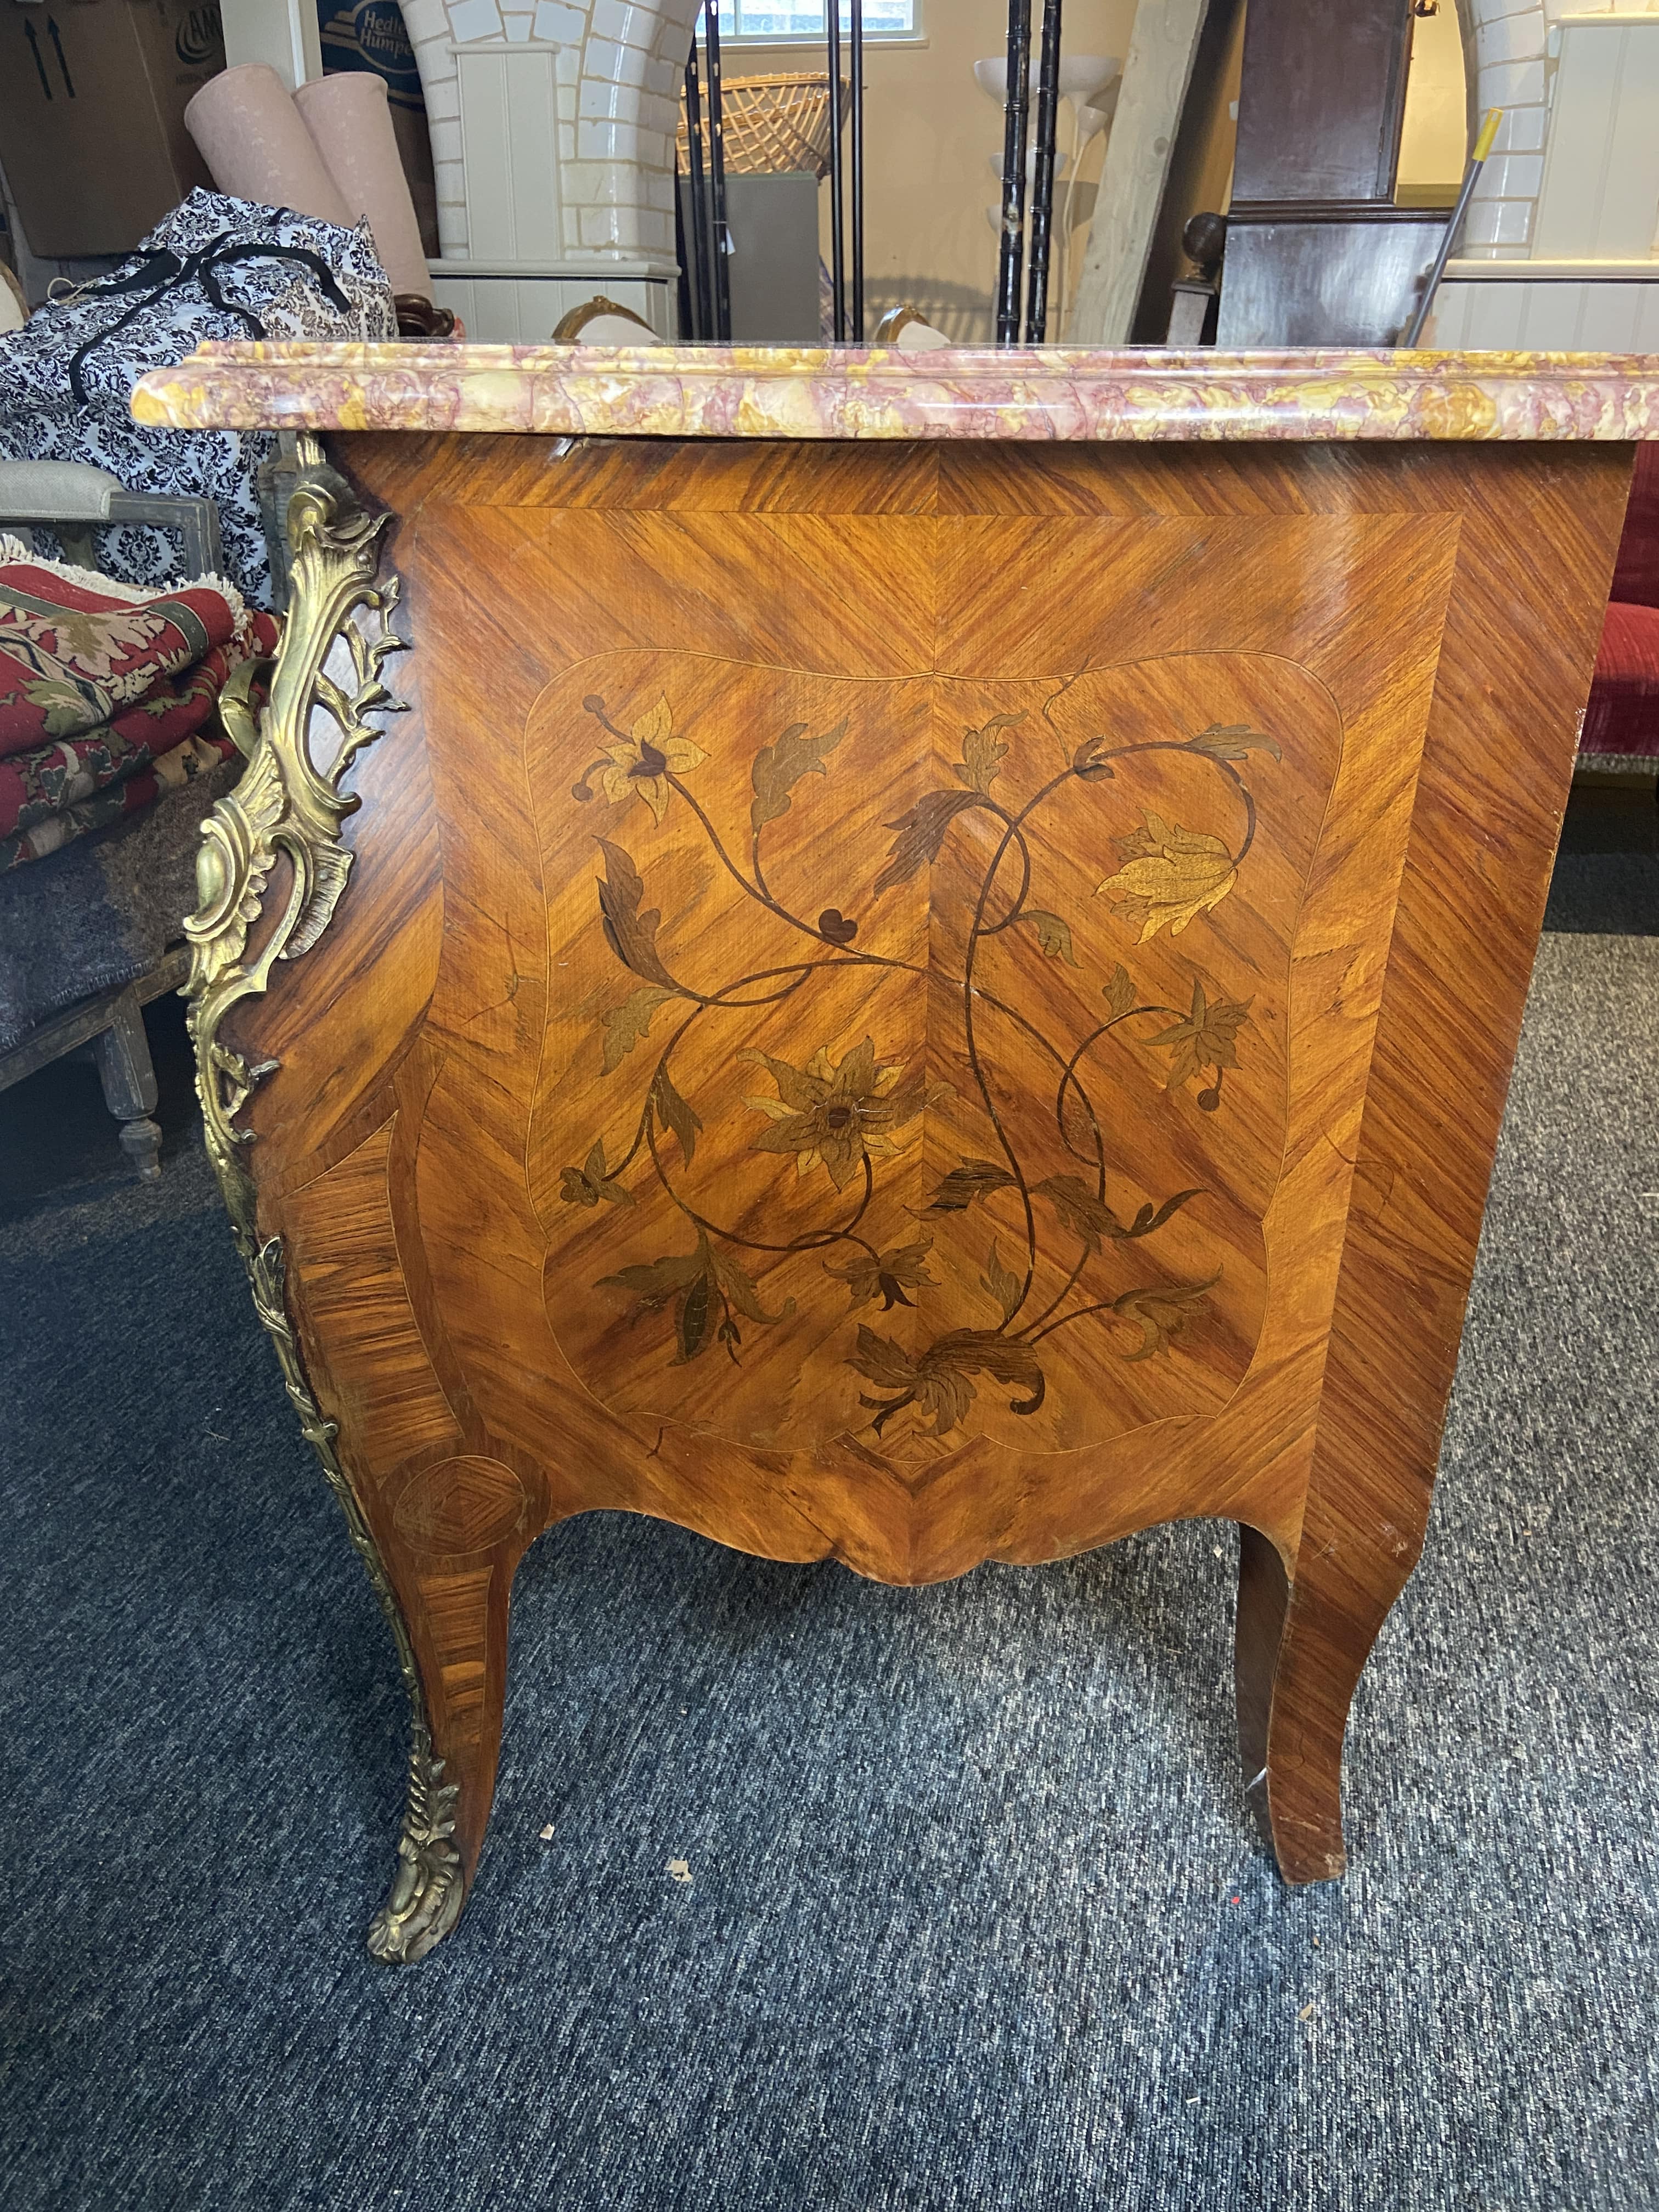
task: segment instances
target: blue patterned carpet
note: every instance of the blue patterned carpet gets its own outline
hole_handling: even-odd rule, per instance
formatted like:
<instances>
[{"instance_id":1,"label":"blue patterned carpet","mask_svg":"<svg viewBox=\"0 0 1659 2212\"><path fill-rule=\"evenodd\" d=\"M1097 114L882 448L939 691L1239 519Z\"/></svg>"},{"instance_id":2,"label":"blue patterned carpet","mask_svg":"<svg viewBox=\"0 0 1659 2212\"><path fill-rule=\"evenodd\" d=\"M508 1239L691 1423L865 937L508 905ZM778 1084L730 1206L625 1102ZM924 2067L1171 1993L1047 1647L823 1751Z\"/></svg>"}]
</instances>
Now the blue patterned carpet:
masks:
<instances>
[{"instance_id":1,"label":"blue patterned carpet","mask_svg":"<svg viewBox=\"0 0 1659 2212\"><path fill-rule=\"evenodd\" d=\"M1230 1681L1231 1530L1194 1525L1041 1571L992 1569L909 1594L731 1555L672 1528L595 1516L546 1538L520 1572L501 1786L478 1890L458 1934L417 1970L378 1970L362 1949L399 1813L404 1711L383 1624L278 1386L169 1066L167 1175L157 1191L128 1185L66 1069L0 1101L10 1217L0 1229L0 1371L6 1376L0 1679L6 1902L0 1948L0 2203L10 2212L514 2207L1006 2212L1181 2211L1642 2212L1659 2202L1659 1433L1653 1387L1658 1266L1659 885L1651 860L1565 864L1535 980L1425 1561L1384 1635L1357 1705L1347 1786L1352 1869L1345 1885L1288 1893L1252 1839L1234 1775Z\"/></svg>"}]
</instances>

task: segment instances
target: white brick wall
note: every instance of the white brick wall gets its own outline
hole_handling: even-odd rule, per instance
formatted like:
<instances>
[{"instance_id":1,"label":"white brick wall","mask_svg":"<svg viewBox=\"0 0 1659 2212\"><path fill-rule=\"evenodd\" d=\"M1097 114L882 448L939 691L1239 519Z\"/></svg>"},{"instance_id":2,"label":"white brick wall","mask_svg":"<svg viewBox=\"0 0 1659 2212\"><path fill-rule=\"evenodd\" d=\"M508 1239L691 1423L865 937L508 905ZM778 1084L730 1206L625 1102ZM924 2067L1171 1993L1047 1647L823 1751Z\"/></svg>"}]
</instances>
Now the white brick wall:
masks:
<instances>
[{"instance_id":1,"label":"white brick wall","mask_svg":"<svg viewBox=\"0 0 1659 2212\"><path fill-rule=\"evenodd\" d=\"M446 260L465 259L469 250L467 178L454 47L476 44L537 50L556 46L557 140L550 155L558 164L565 252L620 257L672 254L672 142L680 79L700 0L404 0L404 15L421 74L432 130L441 253Z\"/></svg>"},{"instance_id":2,"label":"white brick wall","mask_svg":"<svg viewBox=\"0 0 1659 2212\"><path fill-rule=\"evenodd\" d=\"M1586 13L1659 16L1659 0L1458 0L1468 78L1471 139L1484 113L1495 106L1505 110L1493 151L1476 188L1461 252L1468 259L1524 260L1532 252L1548 125L1548 100L1555 60L1550 53L1550 32L1562 19Z\"/></svg>"}]
</instances>

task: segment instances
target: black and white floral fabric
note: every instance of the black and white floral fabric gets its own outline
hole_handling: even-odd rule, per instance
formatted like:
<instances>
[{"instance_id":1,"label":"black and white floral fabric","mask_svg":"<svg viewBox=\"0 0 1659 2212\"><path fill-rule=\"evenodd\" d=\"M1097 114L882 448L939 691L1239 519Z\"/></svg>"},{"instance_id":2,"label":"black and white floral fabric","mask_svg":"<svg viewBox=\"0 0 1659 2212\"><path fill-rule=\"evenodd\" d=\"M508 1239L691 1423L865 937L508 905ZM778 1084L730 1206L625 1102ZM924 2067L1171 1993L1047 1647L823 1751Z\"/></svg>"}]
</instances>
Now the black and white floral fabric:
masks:
<instances>
[{"instance_id":1,"label":"black and white floral fabric","mask_svg":"<svg viewBox=\"0 0 1659 2212\"><path fill-rule=\"evenodd\" d=\"M173 211L118 267L35 313L21 331L0 337L0 458L81 461L107 469L130 492L211 496L218 505L226 574L252 605L271 605L271 574L256 489L256 474L276 445L270 434L179 432L137 424L128 410L132 386L147 369L175 364L205 339L386 340L397 336L392 296L365 222L354 229L199 190ZM161 585L179 580L180 550L170 535L137 526L105 532L102 558L110 574L134 584ZM40 551L54 551L44 530L33 533Z\"/></svg>"}]
</instances>

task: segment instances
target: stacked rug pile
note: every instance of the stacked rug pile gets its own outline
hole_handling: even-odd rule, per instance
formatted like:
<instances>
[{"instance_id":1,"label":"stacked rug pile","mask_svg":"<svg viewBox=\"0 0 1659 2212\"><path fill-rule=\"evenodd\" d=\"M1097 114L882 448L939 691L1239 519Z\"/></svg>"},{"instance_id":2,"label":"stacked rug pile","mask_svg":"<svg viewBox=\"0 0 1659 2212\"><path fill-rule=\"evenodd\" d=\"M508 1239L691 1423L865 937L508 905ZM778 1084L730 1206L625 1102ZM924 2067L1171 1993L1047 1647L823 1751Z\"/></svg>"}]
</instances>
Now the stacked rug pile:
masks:
<instances>
[{"instance_id":1,"label":"stacked rug pile","mask_svg":"<svg viewBox=\"0 0 1659 2212\"><path fill-rule=\"evenodd\" d=\"M230 758L234 750L216 719L216 703L227 679L246 662L273 654L279 629L274 617L248 611L234 587L212 576L160 593L33 556L17 539L0 538L0 872L42 859L92 830L147 807Z\"/></svg>"},{"instance_id":2,"label":"stacked rug pile","mask_svg":"<svg viewBox=\"0 0 1659 2212\"><path fill-rule=\"evenodd\" d=\"M20 1045L39 1024L82 999L144 976L179 935L180 919L194 904L195 860L202 817L240 776L241 764L217 712L224 684L240 672L259 703L259 664L274 653L281 626L274 617L248 610L235 588L215 576L171 587L144 589L31 556L17 540L0 538L0 1055Z\"/></svg>"}]
</instances>

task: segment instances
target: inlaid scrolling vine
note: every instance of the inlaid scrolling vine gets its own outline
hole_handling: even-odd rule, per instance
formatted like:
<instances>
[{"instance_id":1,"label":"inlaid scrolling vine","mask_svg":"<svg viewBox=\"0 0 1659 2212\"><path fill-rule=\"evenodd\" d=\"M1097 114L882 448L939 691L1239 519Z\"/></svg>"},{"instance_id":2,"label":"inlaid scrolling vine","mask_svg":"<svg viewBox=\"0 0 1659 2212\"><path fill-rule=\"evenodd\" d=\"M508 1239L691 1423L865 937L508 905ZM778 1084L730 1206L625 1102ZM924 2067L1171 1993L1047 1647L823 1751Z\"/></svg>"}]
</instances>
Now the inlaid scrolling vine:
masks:
<instances>
[{"instance_id":1,"label":"inlaid scrolling vine","mask_svg":"<svg viewBox=\"0 0 1659 2212\"><path fill-rule=\"evenodd\" d=\"M915 1305L912 1291L939 1287L928 1216L963 1214L1006 1192L1023 1218L1023 1249L1006 1261L993 1232L973 1291L997 1317L981 1327L948 1328L915 1352L861 1319L844 1358L869 1390L858 1395L876 1434L906 1408L938 1438L962 1427L982 1377L1009 1389L1012 1413L1035 1413L1048 1389L1041 1346L1058 1331L1092 1322L1125 1361L1159 1357L1203 1308L1221 1276L1149 1279L1116 1295L1097 1295L1088 1274L1106 1248L1149 1241L1205 1190L1179 1188L1121 1218L1107 1200L1111 1135L1091 1097L1083 1062L1104 1041L1133 1038L1166 1060L1167 1090L1196 1085L1196 1105L1216 1113L1254 1002L1211 996L1197 978L1184 1008L1145 995L1121 960L1101 987L1104 1017L1065 1044L986 985L978 963L986 941L1029 930L1048 957L1079 967L1068 919L1030 903L1035 817L1080 787L1114 781L1116 763L1146 753L1185 754L1208 764L1242 801L1244 829L1236 848L1214 830L1188 828L1150 809L1113 839L1120 865L1097 888L1140 945L1165 931L1174 939L1231 893L1255 837L1255 802L1239 766L1254 751L1282 757L1273 737L1249 725L1212 725L1188 737L1113 744L1104 732L1087 736L1030 798L1005 805L994 789L1028 713L1005 712L964 732L952 784L930 792L889 825L893 839L868 892L874 903L938 860L954 821L974 811L990 817L995 843L972 891L961 970L949 978L960 1000L961 1045L993 1141L984 1156L963 1154L934 1185L912 1240L885 1247L865 1231L882 1169L917 1140L921 1116L943 1090L907 1060L884 1058L875 1038L819 1046L802 1066L752 1047L736 1053L771 1082L744 1097L744 1109L762 1117L750 1148L793 1159L798 1178L823 1177L827 1219L787 1241L768 1241L716 1221L690 1201L678 1177L667 1139L689 1169L704 1119L676 1079L675 1058L697 1026L778 1006L828 973L858 966L927 974L916 964L858 947L858 919L829 905L812 920L784 904L768 882L766 830L792 810L803 776L829 776L848 724L793 723L753 756L747 854L733 851L700 800L691 781L708 754L676 725L665 695L624 731L598 694L582 702L605 734L572 793L582 804L643 805L659 825L676 804L688 809L715 861L748 900L811 943L811 954L700 990L670 966L639 866L614 836L600 836L599 909L606 943L635 988L599 1015L606 1077L651 1038L659 1015L682 1009L660 1047L631 1133L596 1134L581 1164L563 1168L560 1196L572 1206L634 1207L639 1174L653 1180L684 1218L691 1245L602 1277L597 1287L627 1297L634 1321L672 1314L672 1364L687 1364L719 1346L740 1363L745 1326L774 1328L794 1310L793 1297L770 1310L741 1254L774 1260L816 1253L850 1295L851 1312ZM1012 1022L1051 1068L1057 1137L1077 1170L1032 1178L994 1097L975 1024L982 1008ZM1056 1235L1076 1249L1058 1292L1038 1305L1035 1285Z\"/></svg>"}]
</instances>

